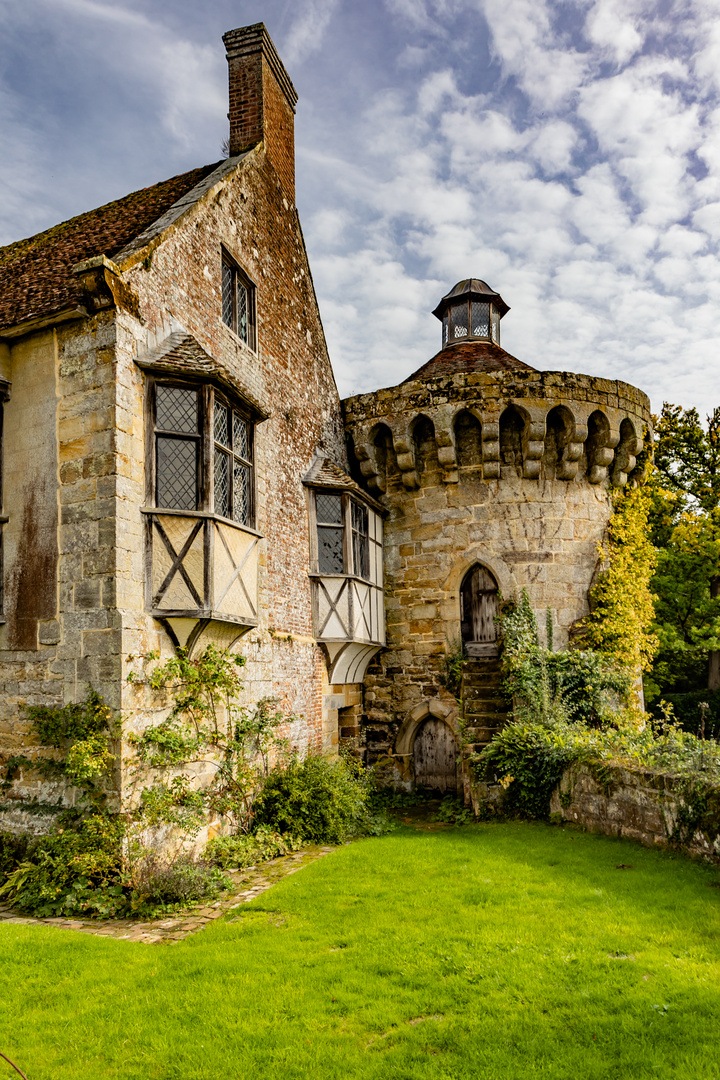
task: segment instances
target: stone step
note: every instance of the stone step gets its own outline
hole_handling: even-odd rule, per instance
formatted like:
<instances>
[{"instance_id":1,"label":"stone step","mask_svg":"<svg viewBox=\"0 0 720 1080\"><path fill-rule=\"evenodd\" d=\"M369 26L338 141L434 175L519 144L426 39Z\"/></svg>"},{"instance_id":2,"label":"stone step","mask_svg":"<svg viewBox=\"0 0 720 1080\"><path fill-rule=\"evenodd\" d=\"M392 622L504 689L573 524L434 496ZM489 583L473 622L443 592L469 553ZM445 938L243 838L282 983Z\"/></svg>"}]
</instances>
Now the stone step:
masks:
<instances>
[{"instance_id":1,"label":"stone step","mask_svg":"<svg viewBox=\"0 0 720 1080\"><path fill-rule=\"evenodd\" d=\"M497 686L484 686L472 687L463 686L464 691L463 696L464 700L497 700L506 701L505 697L502 693L501 688Z\"/></svg>"},{"instance_id":2,"label":"stone step","mask_svg":"<svg viewBox=\"0 0 720 1080\"><path fill-rule=\"evenodd\" d=\"M473 726L482 724L484 726L503 726L510 718L511 714L508 712L480 712L474 713L470 712L466 712L465 717L466 724Z\"/></svg>"},{"instance_id":3,"label":"stone step","mask_svg":"<svg viewBox=\"0 0 720 1080\"><path fill-rule=\"evenodd\" d=\"M506 719L511 712L504 701L496 702L471 702L465 701L463 704L463 713L466 718L481 716L501 716Z\"/></svg>"},{"instance_id":4,"label":"stone step","mask_svg":"<svg viewBox=\"0 0 720 1080\"><path fill-rule=\"evenodd\" d=\"M472 687L477 688L486 687L484 686L499 688L502 686L503 681L500 675L489 675L481 677L464 677L462 681L463 686L468 688Z\"/></svg>"}]
</instances>

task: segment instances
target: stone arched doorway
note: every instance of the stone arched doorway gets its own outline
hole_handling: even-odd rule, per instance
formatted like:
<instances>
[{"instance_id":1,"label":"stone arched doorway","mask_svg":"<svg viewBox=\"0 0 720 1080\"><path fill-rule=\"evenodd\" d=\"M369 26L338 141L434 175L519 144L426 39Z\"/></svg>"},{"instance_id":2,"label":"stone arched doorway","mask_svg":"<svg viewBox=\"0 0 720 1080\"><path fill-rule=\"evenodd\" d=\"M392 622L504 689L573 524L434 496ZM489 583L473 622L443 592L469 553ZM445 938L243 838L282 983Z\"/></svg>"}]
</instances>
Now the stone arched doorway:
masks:
<instances>
[{"instance_id":1,"label":"stone arched doorway","mask_svg":"<svg viewBox=\"0 0 720 1080\"><path fill-rule=\"evenodd\" d=\"M442 793L458 791L458 764L459 748L455 734L444 720L430 716L418 726L415 736L413 752L415 780L416 785L439 791Z\"/></svg>"},{"instance_id":2,"label":"stone arched doorway","mask_svg":"<svg viewBox=\"0 0 720 1080\"><path fill-rule=\"evenodd\" d=\"M497 627L496 620L498 613L498 585L494 577L487 568L479 564L474 564L466 574L462 582L460 592L461 614L461 634L468 656L472 657L491 656L497 655Z\"/></svg>"}]
</instances>

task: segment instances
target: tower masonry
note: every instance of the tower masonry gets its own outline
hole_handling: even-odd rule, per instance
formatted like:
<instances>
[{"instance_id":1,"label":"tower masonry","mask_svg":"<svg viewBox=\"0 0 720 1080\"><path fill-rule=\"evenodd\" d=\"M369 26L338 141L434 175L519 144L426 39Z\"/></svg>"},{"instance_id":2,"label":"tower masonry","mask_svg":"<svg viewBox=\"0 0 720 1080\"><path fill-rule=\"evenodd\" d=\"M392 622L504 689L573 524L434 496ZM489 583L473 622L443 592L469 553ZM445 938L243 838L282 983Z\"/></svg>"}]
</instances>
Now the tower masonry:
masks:
<instances>
[{"instance_id":1,"label":"tower masonry","mask_svg":"<svg viewBox=\"0 0 720 1080\"><path fill-rule=\"evenodd\" d=\"M499 595L518 595L524 587L540 620L551 609L556 646L566 646L572 625L587 613L589 592L612 508L611 489L637 481L637 458L651 435L650 400L627 383L566 372L536 370L500 347L500 323L509 309L501 296L477 278L460 281L433 311L442 324L442 350L400 385L345 400L345 423L357 467L370 491L386 509L385 540L387 647L372 663L365 680L364 718L368 760L377 764L389 780L406 787L415 782L450 791L458 785L458 704L441 679L445 654L462 641L469 659L465 677L476 705L466 701L466 717L477 746L487 741L502 721L496 621Z\"/></svg>"}]
</instances>

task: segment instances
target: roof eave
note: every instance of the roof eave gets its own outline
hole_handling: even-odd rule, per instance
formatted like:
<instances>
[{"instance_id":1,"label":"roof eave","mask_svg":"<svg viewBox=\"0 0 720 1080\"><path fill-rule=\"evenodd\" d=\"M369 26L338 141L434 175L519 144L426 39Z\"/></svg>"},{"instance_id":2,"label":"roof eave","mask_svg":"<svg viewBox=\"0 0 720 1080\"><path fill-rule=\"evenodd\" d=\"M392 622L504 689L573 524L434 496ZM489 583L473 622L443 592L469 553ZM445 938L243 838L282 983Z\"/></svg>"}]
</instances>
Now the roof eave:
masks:
<instances>
[{"instance_id":1,"label":"roof eave","mask_svg":"<svg viewBox=\"0 0 720 1080\"><path fill-rule=\"evenodd\" d=\"M0 327L0 339L14 339L63 323L87 318L89 313L86 308L80 305L75 305L37 316L32 316L17 323L4 327Z\"/></svg>"},{"instance_id":2,"label":"roof eave","mask_svg":"<svg viewBox=\"0 0 720 1080\"><path fill-rule=\"evenodd\" d=\"M175 203L151 225L113 256L113 261L123 273L132 268L145 259L173 233L190 213L199 205L214 197L218 191L240 168L249 156L264 144L259 143L239 154L225 160L218 167Z\"/></svg>"}]
</instances>

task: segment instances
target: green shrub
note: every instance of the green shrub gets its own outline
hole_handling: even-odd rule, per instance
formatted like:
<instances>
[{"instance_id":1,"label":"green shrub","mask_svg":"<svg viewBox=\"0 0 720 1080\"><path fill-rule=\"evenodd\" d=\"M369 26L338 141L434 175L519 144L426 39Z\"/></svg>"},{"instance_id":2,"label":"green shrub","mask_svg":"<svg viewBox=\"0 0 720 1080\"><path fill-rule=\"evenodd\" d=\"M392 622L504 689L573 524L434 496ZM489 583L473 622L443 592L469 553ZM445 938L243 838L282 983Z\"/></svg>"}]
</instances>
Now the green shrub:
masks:
<instances>
[{"instance_id":1,"label":"green shrub","mask_svg":"<svg viewBox=\"0 0 720 1080\"><path fill-rule=\"evenodd\" d=\"M510 600L503 603L499 623L503 643L502 662L505 692L514 699L516 718L531 725L537 723L552 726L565 721L599 727L618 724L631 695L633 682L627 670L612 657L592 650L565 650L557 652L540 647L537 624L527 593L524 589L519 601ZM552 618L548 611L547 641L552 647Z\"/></svg>"},{"instance_id":2,"label":"green shrub","mask_svg":"<svg viewBox=\"0 0 720 1080\"><path fill-rule=\"evenodd\" d=\"M0 834L0 882L10 873L27 857L30 839L27 835L16 835L2 830Z\"/></svg>"},{"instance_id":3,"label":"green shrub","mask_svg":"<svg viewBox=\"0 0 720 1080\"><path fill-rule=\"evenodd\" d=\"M215 837L208 842L204 851L205 858L225 869L233 867L244 868L298 850L303 842L289 834L282 835L268 826L260 826L255 833Z\"/></svg>"},{"instance_id":4,"label":"green shrub","mask_svg":"<svg viewBox=\"0 0 720 1080\"><path fill-rule=\"evenodd\" d=\"M564 769L577 758L577 744L565 727L553 729L541 724L531 724L517 721L507 725L475 759L477 775L491 782L500 782L506 790L505 809L533 819L547 818L552 793L560 780Z\"/></svg>"},{"instance_id":5,"label":"green shrub","mask_svg":"<svg viewBox=\"0 0 720 1080\"><path fill-rule=\"evenodd\" d=\"M122 842L126 825L119 815L100 811L83 816L70 812L61 815L52 831L33 844L26 860L21 862L10 872L0 890L0 895L23 909L44 917L63 915L115 915L125 906L122 878Z\"/></svg>"},{"instance_id":6,"label":"green shrub","mask_svg":"<svg viewBox=\"0 0 720 1080\"><path fill-rule=\"evenodd\" d=\"M231 881L208 860L199 860L188 854L181 854L173 859L167 859L160 853L146 855L139 866L134 868L132 892L130 902L133 914L137 916L152 915L189 906L202 900L214 900L231 887Z\"/></svg>"},{"instance_id":7,"label":"green shrub","mask_svg":"<svg viewBox=\"0 0 720 1080\"><path fill-rule=\"evenodd\" d=\"M720 691L712 691L705 689L680 693L663 694L661 699L653 703L650 709L651 715L657 720L661 720L664 716L666 704L670 704L676 722L685 731L700 736L702 732L704 711L704 736L716 739L720 739ZM707 709L703 709L702 705L707 705Z\"/></svg>"},{"instance_id":8,"label":"green shrub","mask_svg":"<svg viewBox=\"0 0 720 1080\"><path fill-rule=\"evenodd\" d=\"M330 759L317 755L309 755L303 760L293 757L270 772L254 805L255 819L259 825L265 825L310 843L339 843L366 830L369 823L370 781L359 764L349 759Z\"/></svg>"}]
</instances>

